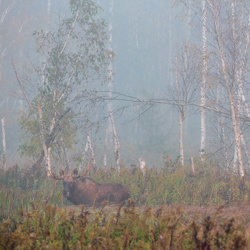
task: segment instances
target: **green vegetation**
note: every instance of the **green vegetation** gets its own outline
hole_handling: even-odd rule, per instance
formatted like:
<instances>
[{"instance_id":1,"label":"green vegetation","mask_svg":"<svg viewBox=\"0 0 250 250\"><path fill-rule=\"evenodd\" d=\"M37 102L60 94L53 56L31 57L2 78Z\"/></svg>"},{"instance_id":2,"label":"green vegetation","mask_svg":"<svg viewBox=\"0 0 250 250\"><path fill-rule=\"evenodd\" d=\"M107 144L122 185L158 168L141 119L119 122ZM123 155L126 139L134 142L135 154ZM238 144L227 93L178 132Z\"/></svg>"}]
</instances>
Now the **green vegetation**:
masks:
<instances>
[{"instance_id":1,"label":"green vegetation","mask_svg":"<svg viewBox=\"0 0 250 250\"><path fill-rule=\"evenodd\" d=\"M150 208L146 209L142 215L137 212L134 206L133 202L129 201L129 206L123 209L119 206L116 213L110 214L105 211L105 206L101 209L92 213L85 210L84 206L77 212L61 209L57 206L47 205L41 210L40 207L31 202L32 208L31 212L25 213L22 208L19 212L19 217L15 219L10 219L0 224L0 249L88 249L195 249L244 249L247 242L245 238L243 228L231 220L220 222L217 216L211 217L209 216L202 220L197 219L193 219L186 221L183 211L179 208L163 211L161 207L155 212Z\"/></svg>"},{"instance_id":2,"label":"green vegetation","mask_svg":"<svg viewBox=\"0 0 250 250\"><path fill-rule=\"evenodd\" d=\"M249 195L250 191L250 175L240 178L237 174L220 169L216 163L212 161L204 163L196 161L195 167L196 171L193 175L189 165L183 167L166 156L164 167L160 170L155 168L147 169L145 177L138 168L134 170L122 167L120 175L115 169L100 169L91 177L98 182L118 182L129 188L131 192L131 199L125 208L108 206L104 204L102 208L97 209L80 206L74 206L62 196L62 182L46 177L46 173L41 169L36 171L15 166L6 171L0 170L0 249L40 249L44 248L55 249L188 249L247 249L247 239L245 231L247 227L244 212L240 218L231 219L232 215L225 217L221 216L220 209L216 212L210 212L209 216L198 216L199 211L196 207L205 206L236 206L240 204L249 205L250 201ZM182 207L190 206L194 208L193 216L182 210Z\"/></svg>"}]
</instances>

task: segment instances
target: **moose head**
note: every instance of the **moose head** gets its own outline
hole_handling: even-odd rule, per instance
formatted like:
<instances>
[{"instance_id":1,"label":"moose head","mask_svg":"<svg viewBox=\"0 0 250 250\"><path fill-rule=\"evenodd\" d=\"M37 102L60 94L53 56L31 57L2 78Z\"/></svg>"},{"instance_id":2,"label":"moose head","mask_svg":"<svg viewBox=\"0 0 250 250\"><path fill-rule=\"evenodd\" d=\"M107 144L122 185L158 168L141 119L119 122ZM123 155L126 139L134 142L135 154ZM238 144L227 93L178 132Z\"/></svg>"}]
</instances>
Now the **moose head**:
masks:
<instances>
[{"instance_id":1,"label":"moose head","mask_svg":"<svg viewBox=\"0 0 250 250\"><path fill-rule=\"evenodd\" d=\"M54 179L59 180L63 180L63 187L64 185L63 193L64 197L67 197L67 199L70 195L71 190L73 190L73 187L76 179L84 177L88 172L89 170L89 164L88 162L88 167L84 175L78 175L78 170L76 167L73 171L73 174L66 174L64 170L60 169L59 172L59 173L61 177L56 177L56 176L52 174L50 170L48 170L49 173Z\"/></svg>"}]
</instances>

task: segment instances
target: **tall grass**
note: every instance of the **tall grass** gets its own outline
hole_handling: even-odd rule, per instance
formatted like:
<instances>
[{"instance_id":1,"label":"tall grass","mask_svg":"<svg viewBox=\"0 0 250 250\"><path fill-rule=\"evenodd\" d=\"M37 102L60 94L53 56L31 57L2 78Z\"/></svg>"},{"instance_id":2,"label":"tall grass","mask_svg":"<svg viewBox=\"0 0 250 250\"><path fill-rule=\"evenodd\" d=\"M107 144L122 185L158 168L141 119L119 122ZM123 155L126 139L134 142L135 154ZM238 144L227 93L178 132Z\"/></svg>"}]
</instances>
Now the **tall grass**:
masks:
<instances>
[{"instance_id":1,"label":"tall grass","mask_svg":"<svg viewBox=\"0 0 250 250\"><path fill-rule=\"evenodd\" d=\"M103 183L116 182L128 187L136 206L148 206L177 204L203 206L226 205L226 206L242 204L250 205L250 176L248 173L243 179L233 172L222 170L216 161L200 162L197 158L195 166L195 174L193 174L189 165L183 166L179 165L177 159L173 162L169 157L165 157L164 167L160 169L155 167L147 170L144 176L139 169L130 169L122 166L120 174L114 168L108 169L100 168L92 177L96 182ZM28 168L22 168L15 166L6 171L0 170L0 220L6 219L17 214L21 207L29 211L31 208L30 202L37 202L53 204L57 204L60 206L70 205L71 203L62 197L62 181L57 181L51 178L47 178L46 172L41 169L34 171Z\"/></svg>"},{"instance_id":2,"label":"tall grass","mask_svg":"<svg viewBox=\"0 0 250 250\"><path fill-rule=\"evenodd\" d=\"M78 213L61 209L57 206L47 205L42 208L33 204L32 210L28 213L20 210L18 219L12 219L0 224L0 249L62 249L66 250L71 249L150 249L195 249L199 250L212 249L246 249L247 243L244 229L232 219L226 220L219 220L218 213L201 219L197 218L187 219L184 212L180 207L164 210L160 207L155 213L152 208L147 208L141 215L137 212L133 202L129 200L129 206L125 208L117 207L116 213L109 213L105 208L105 204L100 210L92 212L86 211L84 206L80 209Z\"/></svg>"},{"instance_id":3,"label":"tall grass","mask_svg":"<svg viewBox=\"0 0 250 250\"><path fill-rule=\"evenodd\" d=\"M188 205L210 206L223 204L228 206L241 204L250 205L250 175L248 174L243 178L239 177L236 173L221 169L216 161L202 162L197 159L195 167L195 174L193 174L189 165L183 166L177 164L177 162L167 158L165 162L164 168L160 169L155 168L147 169L144 177L139 168L133 172L127 168L121 168L121 172L119 175L116 170L101 169L92 177L99 182L118 182L129 188L131 193L131 197L135 202L137 206L146 206L179 204Z\"/></svg>"},{"instance_id":4,"label":"tall grass","mask_svg":"<svg viewBox=\"0 0 250 250\"><path fill-rule=\"evenodd\" d=\"M46 175L43 171L39 171L31 173L29 169L22 169L17 166L14 166L6 171L0 170L0 221L17 216L20 210L24 210L25 212L29 212L32 208L32 204L39 204L43 205L48 204L56 204L63 205L62 192L63 188L61 183L56 181L52 179L47 179Z\"/></svg>"}]
</instances>

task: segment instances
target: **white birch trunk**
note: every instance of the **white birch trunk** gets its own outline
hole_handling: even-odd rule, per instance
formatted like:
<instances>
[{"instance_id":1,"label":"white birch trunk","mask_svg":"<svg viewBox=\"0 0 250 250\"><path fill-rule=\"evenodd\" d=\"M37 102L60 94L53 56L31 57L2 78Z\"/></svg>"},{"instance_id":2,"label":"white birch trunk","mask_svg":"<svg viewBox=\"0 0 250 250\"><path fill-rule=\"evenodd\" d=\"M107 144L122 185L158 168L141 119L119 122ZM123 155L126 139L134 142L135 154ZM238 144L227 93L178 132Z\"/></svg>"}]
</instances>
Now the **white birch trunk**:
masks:
<instances>
[{"instance_id":1,"label":"white birch trunk","mask_svg":"<svg viewBox=\"0 0 250 250\"><path fill-rule=\"evenodd\" d=\"M206 11L206 0L203 0L203 6L202 10L203 20L203 33L202 37L203 41L203 64L202 75L201 94L201 104L202 108L201 113L201 142L200 155L203 159L202 155L203 156L205 152L206 140L206 111L204 107L205 105L206 100L205 97L206 81L207 69L207 60L206 58L207 54L207 50L206 46L207 42L206 29L206 22L207 18Z\"/></svg>"},{"instance_id":2,"label":"white birch trunk","mask_svg":"<svg viewBox=\"0 0 250 250\"><path fill-rule=\"evenodd\" d=\"M91 152L91 156L92 166L95 172L96 170L96 162L94 152L90 138L87 132L86 135L88 143L88 146Z\"/></svg>"},{"instance_id":3,"label":"white birch trunk","mask_svg":"<svg viewBox=\"0 0 250 250\"><path fill-rule=\"evenodd\" d=\"M120 171L120 145L119 140L117 135L114 121L112 112L110 110L110 117L113 130L113 134L114 148L115 148L114 152L117 168L119 173Z\"/></svg>"},{"instance_id":4,"label":"white birch trunk","mask_svg":"<svg viewBox=\"0 0 250 250\"><path fill-rule=\"evenodd\" d=\"M243 134L241 130L241 123L239 118L237 118L238 132L239 130L241 141L241 143L244 149L246 157L247 157L248 163L248 167L250 167L250 155L245 142ZM242 116L242 106L240 96L238 98L238 108L237 117Z\"/></svg>"},{"instance_id":5,"label":"white birch trunk","mask_svg":"<svg viewBox=\"0 0 250 250\"><path fill-rule=\"evenodd\" d=\"M169 57L168 68L172 68L172 62L171 64L172 60L172 15L170 11L169 18ZM173 76L172 71L169 72L170 76L170 85L172 88L173 84Z\"/></svg>"},{"instance_id":6,"label":"white birch trunk","mask_svg":"<svg viewBox=\"0 0 250 250\"><path fill-rule=\"evenodd\" d=\"M51 4L51 0L48 0L47 14L50 15Z\"/></svg>"},{"instance_id":7,"label":"white birch trunk","mask_svg":"<svg viewBox=\"0 0 250 250\"><path fill-rule=\"evenodd\" d=\"M194 160L193 157L190 157L190 164L193 174L195 174Z\"/></svg>"},{"instance_id":8,"label":"white birch trunk","mask_svg":"<svg viewBox=\"0 0 250 250\"><path fill-rule=\"evenodd\" d=\"M242 77L244 70L246 62L246 57L248 52L249 44L250 20L250 16L249 14L248 25L248 29L247 34L246 45L244 53L242 62L238 60L236 67L236 74L238 85L239 90L238 91L238 115L236 116L242 115L242 108L241 101L243 104L245 109L246 115L247 113L248 118L250 118L250 114L248 104L246 100L245 96L243 92L243 86ZM248 165L250 168L250 156L241 129L241 124L240 119L237 119L237 123L238 131L240 134L241 143L244 149L246 156L248 160ZM242 52L241 47L242 44L241 39L238 43L237 40L237 36L235 26L235 15L234 2L233 1L231 5L232 7L233 30L233 35L236 46L237 44L240 56ZM241 21L242 21L243 24L243 18Z\"/></svg>"},{"instance_id":9,"label":"white birch trunk","mask_svg":"<svg viewBox=\"0 0 250 250\"><path fill-rule=\"evenodd\" d=\"M106 169L107 165L107 150L108 136L108 130L106 126L105 131L105 143L104 158L104 166Z\"/></svg>"},{"instance_id":10,"label":"white birch trunk","mask_svg":"<svg viewBox=\"0 0 250 250\"><path fill-rule=\"evenodd\" d=\"M113 16L114 0L110 0L110 6L109 10L110 14L109 27L109 32L110 36L109 40L110 44L109 50L112 51L113 33ZM110 99L112 97L113 83L113 72L112 61L109 65L108 69L109 75L110 80L108 84L109 91L109 95ZM111 110L112 112L112 103L109 103L108 107L110 112Z\"/></svg>"},{"instance_id":11,"label":"white birch trunk","mask_svg":"<svg viewBox=\"0 0 250 250\"><path fill-rule=\"evenodd\" d=\"M44 152L46 162L46 166L47 176L50 176L49 171L51 171L50 158L50 152L51 148L49 147L48 149L45 143L44 129L43 120L42 110L39 104L38 105L39 116L40 134L41 140Z\"/></svg>"},{"instance_id":12,"label":"white birch trunk","mask_svg":"<svg viewBox=\"0 0 250 250\"><path fill-rule=\"evenodd\" d=\"M225 137L225 133L224 124L222 120L221 113L219 111L219 104L220 96L219 85L217 88L217 108L218 114L217 112L218 118L218 133L220 141L221 141L222 151L224 153L223 157L224 155L226 162L226 169L229 170L229 166L228 155L227 149L225 143L226 139Z\"/></svg>"},{"instance_id":13,"label":"white birch trunk","mask_svg":"<svg viewBox=\"0 0 250 250\"><path fill-rule=\"evenodd\" d=\"M178 105L179 115L179 145L181 160L181 164L184 165L184 160L183 143L183 121L182 106L179 104L181 103L180 96L179 86L178 69L178 58L177 56L175 57L176 63L176 70L175 68L176 81L177 91L178 99L179 107Z\"/></svg>"},{"instance_id":14,"label":"white birch trunk","mask_svg":"<svg viewBox=\"0 0 250 250\"><path fill-rule=\"evenodd\" d=\"M248 167L250 167L250 155L248 150L247 147L245 140L242 133L241 134L241 142L245 152L245 154L248 160Z\"/></svg>"},{"instance_id":15,"label":"white birch trunk","mask_svg":"<svg viewBox=\"0 0 250 250\"><path fill-rule=\"evenodd\" d=\"M146 172L145 165L145 159L139 158L140 170L142 171L143 175L144 177Z\"/></svg>"},{"instance_id":16,"label":"white birch trunk","mask_svg":"<svg viewBox=\"0 0 250 250\"><path fill-rule=\"evenodd\" d=\"M235 144L234 155L234 166L233 164L234 168L234 172L238 172L238 158L237 147Z\"/></svg>"},{"instance_id":17,"label":"white birch trunk","mask_svg":"<svg viewBox=\"0 0 250 250\"><path fill-rule=\"evenodd\" d=\"M7 166L7 157L6 148L6 144L5 129L5 118L3 118L2 120L1 118L2 126L2 134L3 150L3 169L5 170L7 169L6 164Z\"/></svg>"},{"instance_id":18,"label":"white birch trunk","mask_svg":"<svg viewBox=\"0 0 250 250\"><path fill-rule=\"evenodd\" d=\"M248 118L250 118L250 114L249 107L244 94L243 91L243 86L242 79L244 70L246 66L248 52L249 48L250 38L250 13L249 15L248 22L248 26L246 39L246 43L245 50L243 55L243 59L240 59L240 61L236 62L236 74L239 90L239 92L240 98L243 103L245 109L246 115L247 113ZM233 26L233 33L234 41L237 46L239 51L238 52L241 56L242 51L241 49L242 43L241 39L238 43L236 35L237 37L235 26L235 13L234 4L233 0L231 4L232 8L232 12ZM243 14L242 13L242 18L243 18ZM243 19L242 20L243 23Z\"/></svg>"},{"instance_id":19,"label":"white birch trunk","mask_svg":"<svg viewBox=\"0 0 250 250\"><path fill-rule=\"evenodd\" d=\"M242 177L244 176L244 172L242 158L241 146L240 135L238 132L237 125L236 116L234 108L233 98L230 87L229 81L228 79L226 65L224 57L224 53L221 40L220 33L219 25L217 15L215 3L215 0L213 0L212 3L214 19L215 25L219 48L222 66L223 72L224 77L228 94L230 107L231 111L231 115L233 124L235 138L235 142L236 144L238 157L239 167L240 176Z\"/></svg>"},{"instance_id":20,"label":"white birch trunk","mask_svg":"<svg viewBox=\"0 0 250 250\"><path fill-rule=\"evenodd\" d=\"M89 147L88 142L88 140L85 147L85 156L87 152Z\"/></svg>"}]
</instances>

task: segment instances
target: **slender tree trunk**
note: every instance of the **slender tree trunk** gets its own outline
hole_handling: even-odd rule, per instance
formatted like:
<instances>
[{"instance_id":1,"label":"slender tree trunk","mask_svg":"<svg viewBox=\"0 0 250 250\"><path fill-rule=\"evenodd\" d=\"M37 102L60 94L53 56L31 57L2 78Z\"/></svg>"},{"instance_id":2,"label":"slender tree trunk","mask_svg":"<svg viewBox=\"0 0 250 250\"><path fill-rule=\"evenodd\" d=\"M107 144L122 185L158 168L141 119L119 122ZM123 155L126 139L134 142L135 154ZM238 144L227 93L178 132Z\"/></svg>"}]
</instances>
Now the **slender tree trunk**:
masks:
<instances>
[{"instance_id":1,"label":"slender tree trunk","mask_svg":"<svg viewBox=\"0 0 250 250\"><path fill-rule=\"evenodd\" d=\"M177 91L178 99L179 107L178 105L179 113L179 144L181 160L181 164L184 165L184 160L183 143L183 121L182 106L179 104L181 103L180 96L179 86L178 69L178 58L176 55L175 59L176 63L176 68L175 72L176 76L176 81Z\"/></svg>"},{"instance_id":2,"label":"slender tree trunk","mask_svg":"<svg viewBox=\"0 0 250 250\"><path fill-rule=\"evenodd\" d=\"M87 139L88 143L88 146L91 152L91 154L92 166L95 172L96 172L96 162L94 152L90 138L87 132L86 134Z\"/></svg>"},{"instance_id":3,"label":"slender tree trunk","mask_svg":"<svg viewBox=\"0 0 250 250\"><path fill-rule=\"evenodd\" d=\"M202 10L203 20L203 33L202 37L203 41L203 66L202 75L201 94L201 104L202 108L201 113L201 143L200 154L201 158L203 156L205 152L206 140L206 110L204 107L206 102L205 95L206 84L207 66L207 58L206 60L207 54L207 40L206 31L207 33L206 26L207 15L206 12L206 0L203 0L203 6Z\"/></svg>"},{"instance_id":4,"label":"slender tree trunk","mask_svg":"<svg viewBox=\"0 0 250 250\"><path fill-rule=\"evenodd\" d=\"M43 119L42 110L39 104L38 105L39 117L40 133L41 141L43 146L44 156L45 154L46 166L47 176L50 176L49 171L51 171L50 158L50 153L51 147L49 147L47 148L45 141L44 130Z\"/></svg>"},{"instance_id":5,"label":"slender tree trunk","mask_svg":"<svg viewBox=\"0 0 250 250\"><path fill-rule=\"evenodd\" d=\"M239 134L240 132L241 143L244 149L246 157L247 157L248 163L248 167L250 167L250 155L246 145L245 140L243 134L241 130L241 122L239 118L237 120L238 128ZM243 115L242 109L242 105L240 96L240 92L239 94L238 99L238 112L236 113L238 117Z\"/></svg>"},{"instance_id":6,"label":"slender tree trunk","mask_svg":"<svg viewBox=\"0 0 250 250\"><path fill-rule=\"evenodd\" d=\"M190 164L193 174L195 174L194 160L193 157L190 157Z\"/></svg>"},{"instance_id":7,"label":"slender tree trunk","mask_svg":"<svg viewBox=\"0 0 250 250\"><path fill-rule=\"evenodd\" d=\"M114 120L112 112L110 112L110 117L113 130L113 138L115 151L114 151L116 163L118 171L119 173L120 171L120 145L118 137L116 131Z\"/></svg>"},{"instance_id":8,"label":"slender tree trunk","mask_svg":"<svg viewBox=\"0 0 250 250\"><path fill-rule=\"evenodd\" d=\"M249 107L244 94L243 91L243 85L242 81L243 73L245 69L247 60L248 50L249 52L250 34L250 13L249 15L248 22L248 26L246 39L246 43L245 50L243 56L243 58L237 61L236 62L236 74L239 90L239 96L244 106L246 114L247 114L248 118L250 118L250 114ZM239 43L237 40L237 36L235 26L235 12L234 3L233 0L231 4L232 8L233 30L233 33L234 41L236 45L238 53L240 56L242 53L242 48L241 50L242 45L242 41L240 39Z\"/></svg>"},{"instance_id":9,"label":"slender tree trunk","mask_svg":"<svg viewBox=\"0 0 250 250\"><path fill-rule=\"evenodd\" d=\"M109 10L110 14L109 26L110 42L110 46L109 50L112 51L113 34L113 12L114 4L114 0L110 0L110 6ZM109 92L110 90L109 94L110 98L112 97L113 83L113 71L112 62L111 62L108 68L109 76L110 80L108 84ZM110 112L111 110L112 112L112 105L110 102L108 107Z\"/></svg>"},{"instance_id":10,"label":"slender tree trunk","mask_svg":"<svg viewBox=\"0 0 250 250\"><path fill-rule=\"evenodd\" d=\"M106 169L107 165L107 150L108 136L108 130L106 126L105 131L105 143L104 158L104 166Z\"/></svg>"},{"instance_id":11,"label":"slender tree trunk","mask_svg":"<svg viewBox=\"0 0 250 250\"><path fill-rule=\"evenodd\" d=\"M229 170L229 166L228 155L227 149L225 143L225 133L224 124L222 120L221 113L219 111L219 106L220 94L219 85L217 88L217 108L218 114L217 112L218 118L218 131L219 139L221 143L222 151L222 153L225 158L226 162L227 170Z\"/></svg>"},{"instance_id":12,"label":"slender tree trunk","mask_svg":"<svg viewBox=\"0 0 250 250\"><path fill-rule=\"evenodd\" d=\"M215 3L215 0L212 0L212 3L214 18L215 25L217 38L219 47L220 54L222 65L223 72L225 80L227 90L228 94L231 111L231 115L233 124L234 131L238 157L239 167L239 171L242 178L244 176L244 172L242 159L241 144L240 138L240 134L238 133L237 126L236 116L234 108L233 98L227 74L227 70L225 61L221 38L220 36L220 32L218 20Z\"/></svg>"},{"instance_id":13,"label":"slender tree trunk","mask_svg":"<svg viewBox=\"0 0 250 250\"><path fill-rule=\"evenodd\" d=\"M140 168L144 176L145 176L146 171L145 173L146 170L145 167L145 160L141 158L139 158Z\"/></svg>"},{"instance_id":14,"label":"slender tree trunk","mask_svg":"<svg viewBox=\"0 0 250 250\"><path fill-rule=\"evenodd\" d=\"M248 117L249 118L250 118L250 114L248 104L245 98L243 91L242 74L243 74L246 62L245 59L248 52L249 44L249 38L250 18L250 14L249 16L248 27L245 52L244 53L242 63L240 59L240 61L236 61L236 74L238 85L239 90L238 91L238 109L237 116L242 115L242 101L245 108L245 111ZM241 55L242 51L241 47L242 45L241 39L238 43L237 40L237 35L235 27L235 12L234 3L233 0L231 5L232 7L233 31L233 34L234 40L236 44L238 53ZM250 168L250 156L241 129L241 124L240 119L237 119L238 132L240 135L241 143L243 147L248 160L248 165Z\"/></svg>"},{"instance_id":15,"label":"slender tree trunk","mask_svg":"<svg viewBox=\"0 0 250 250\"><path fill-rule=\"evenodd\" d=\"M234 165L234 171L237 172L238 172L238 155L237 150L238 152L237 147L235 144L234 155L234 162L233 167Z\"/></svg>"},{"instance_id":16,"label":"slender tree trunk","mask_svg":"<svg viewBox=\"0 0 250 250\"><path fill-rule=\"evenodd\" d=\"M3 149L3 169L5 170L7 169L6 164L7 166L7 157L6 148L6 144L5 129L5 118L3 118L2 120L1 118L2 124L2 133Z\"/></svg>"},{"instance_id":17,"label":"slender tree trunk","mask_svg":"<svg viewBox=\"0 0 250 250\"><path fill-rule=\"evenodd\" d=\"M48 0L47 14L50 15L51 4L51 0Z\"/></svg>"}]
</instances>

